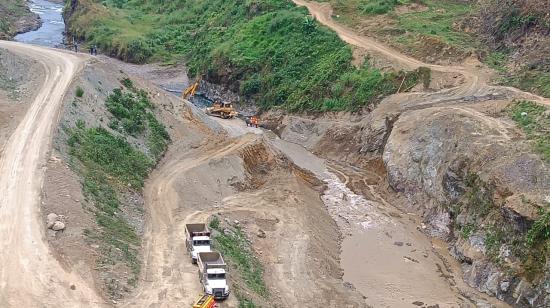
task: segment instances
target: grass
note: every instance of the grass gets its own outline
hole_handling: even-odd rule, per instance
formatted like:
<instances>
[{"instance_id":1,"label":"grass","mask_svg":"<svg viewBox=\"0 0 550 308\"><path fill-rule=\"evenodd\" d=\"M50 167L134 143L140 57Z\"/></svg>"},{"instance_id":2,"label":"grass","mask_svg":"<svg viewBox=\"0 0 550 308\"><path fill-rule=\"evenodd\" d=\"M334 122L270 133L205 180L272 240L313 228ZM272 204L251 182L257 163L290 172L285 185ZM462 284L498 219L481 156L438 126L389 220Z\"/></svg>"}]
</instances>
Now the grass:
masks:
<instances>
[{"instance_id":1,"label":"grass","mask_svg":"<svg viewBox=\"0 0 550 308\"><path fill-rule=\"evenodd\" d=\"M101 230L85 232L88 238L98 240L101 244L102 256L99 261L100 266L113 265L121 260L132 272L128 275L128 282L133 283L137 280L140 270L138 255L140 240L133 227L129 225L120 210L121 203L116 188L124 184L131 183L136 187L141 187L144 178L152 166L152 162L143 154L134 149L125 141L100 128L87 128L80 122L74 129L68 129L69 137L68 141L71 155L78 160L83 181L82 187L85 198L94 206L93 211Z\"/></svg>"},{"instance_id":2,"label":"grass","mask_svg":"<svg viewBox=\"0 0 550 308\"><path fill-rule=\"evenodd\" d=\"M545 161L550 162L550 132L548 129L550 126L550 115L547 111L546 107L543 106L530 101L518 101L509 108L509 114L514 121L520 126L527 136L527 138L531 141L536 152L537 152L542 156Z\"/></svg>"},{"instance_id":3,"label":"grass","mask_svg":"<svg viewBox=\"0 0 550 308\"><path fill-rule=\"evenodd\" d=\"M523 68L523 69L513 74L507 73L503 79L504 84L512 86L528 91L538 94L545 97L550 97L550 72L539 69L535 69Z\"/></svg>"},{"instance_id":4,"label":"grass","mask_svg":"<svg viewBox=\"0 0 550 308\"><path fill-rule=\"evenodd\" d=\"M451 0L353 0L346 1L336 0L326 0L325 2L330 2L334 9L334 15L338 16L337 20L349 26L363 29L362 21L372 19L374 15L383 15L389 22L384 22L385 26L372 28L370 34L388 40L403 50L412 53L416 56L421 57L430 52L436 47L443 49L452 49L453 54L445 55L440 51L438 57L448 56L457 58L461 57L479 45L474 36L458 29L454 26L470 14L475 7L470 4L463 2ZM410 11L397 14L395 10L398 6L415 3L423 5L424 9ZM430 49L424 51L427 41L431 45Z\"/></svg>"},{"instance_id":5,"label":"grass","mask_svg":"<svg viewBox=\"0 0 550 308\"><path fill-rule=\"evenodd\" d=\"M26 15L31 14L27 9L26 1L20 0L2 0L0 3L0 39L8 39L12 37L16 32L15 23L21 18Z\"/></svg>"},{"instance_id":6,"label":"grass","mask_svg":"<svg viewBox=\"0 0 550 308\"><path fill-rule=\"evenodd\" d=\"M71 154L89 168L101 171L117 180L121 184L130 185L135 188L142 188L145 178L151 170L154 164L153 160L134 148L126 141L121 137L114 136L105 129L100 127L94 128L77 127L70 130L70 136L67 142L71 148Z\"/></svg>"},{"instance_id":7,"label":"grass","mask_svg":"<svg viewBox=\"0 0 550 308\"><path fill-rule=\"evenodd\" d=\"M79 86L78 86L75 91L75 96L79 98L82 98L84 94L84 90Z\"/></svg>"},{"instance_id":8,"label":"grass","mask_svg":"<svg viewBox=\"0 0 550 308\"><path fill-rule=\"evenodd\" d=\"M100 267L118 267L121 262L128 268L127 284L135 287L140 271L139 251L141 240L133 226L129 222L126 212L140 211L135 205L123 203L124 195L141 191L144 181L158 159L165 150L169 141L169 136L164 127L150 111L153 107L145 92L135 88L129 79L120 81L127 89L116 89L108 97L105 103L108 110L112 113L114 118L122 122L129 119L141 122L126 126L117 135L102 127L87 127L84 121L78 120L73 128L64 128L68 135L67 144L75 167L82 178L82 187L83 193L95 216L99 230L85 230L86 237L99 243L101 254L98 263ZM149 154L132 146L125 138L131 134L145 138ZM105 281L107 289L113 298L118 298L119 286L112 281ZM79 87L75 93L77 97Z\"/></svg>"},{"instance_id":9,"label":"grass","mask_svg":"<svg viewBox=\"0 0 550 308\"><path fill-rule=\"evenodd\" d=\"M69 20L69 27L72 32L92 43L104 46L113 54L133 62L156 61L173 62L184 58L191 75L203 76L210 81L226 85L246 98L255 100L265 110L279 105L291 111L356 110L363 106L377 103L384 96L395 93L404 77L413 82L414 72L384 73L367 65L358 69L351 65L352 55L351 48L339 39L336 34L321 26L314 20L309 18L306 9L295 7L290 1L278 0L239 1L235 0L191 1L143 1L133 0L117 3L105 1L105 6L86 0ZM141 27L146 27L131 35L125 33Z\"/></svg>"},{"instance_id":10,"label":"grass","mask_svg":"<svg viewBox=\"0 0 550 308\"><path fill-rule=\"evenodd\" d=\"M170 138L163 124L159 122L152 113L153 106L148 97L147 92L135 88L131 80L127 78L120 81L126 89L120 88L114 89L112 93L108 96L106 103L106 107L115 118L108 124L111 128L128 134L132 136L139 136L146 133L146 140L147 146L154 159L158 159L166 149Z\"/></svg>"},{"instance_id":11,"label":"grass","mask_svg":"<svg viewBox=\"0 0 550 308\"><path fill-rule=\"evenodd\" d=\"M460 234L463 239L467 239L475 232L476 228L474 224L468 224L460 226L459 231L460 229Z\"/></svg>"},{"instance_id":12,"label":"grass","mask_svg":"<svg viewBox=\"0 0 550 308\"><path fill-rule=\"evenodd\" d=\"M260 296L264 297L268 297L268 291L263 276L263 266L254 255L251 249L250 244L246 236L238 226L233 226L233 232L226 235L220 225L218 217L214 216L209 225L211 229L219 231L214 237L214 247L220 251L225 258L226 256L237 270L248 288ZM240 307L255 307L254 302L241 295L240 302Z\"/></svg>"}]
</instances>

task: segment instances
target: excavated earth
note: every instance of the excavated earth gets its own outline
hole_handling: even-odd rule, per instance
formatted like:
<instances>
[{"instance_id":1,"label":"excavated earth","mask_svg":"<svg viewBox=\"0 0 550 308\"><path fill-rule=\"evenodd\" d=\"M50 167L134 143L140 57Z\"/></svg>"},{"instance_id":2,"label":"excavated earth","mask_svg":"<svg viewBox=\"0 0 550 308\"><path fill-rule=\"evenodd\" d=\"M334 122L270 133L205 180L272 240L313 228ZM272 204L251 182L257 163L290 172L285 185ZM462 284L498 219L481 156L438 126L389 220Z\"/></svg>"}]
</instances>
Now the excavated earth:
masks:
<instances>
[{"instance_id":1,"label":"excavated earth","mask_svg":"<svg viewBox=\"0 0 550 308\"><path fill-rule=\"evenodd\" d=\"M230 276L231 289L240 291L266 307L412 307L508 307L547 307L550 291L543 281L549 281L548 258L540 276L534 281L496 265L490 254L484 227L497 222L520 234L533 223L550 190L549 169L538 155L533 154L525 137L504 112L514 99L531 99L548 106L548 101L512 88L486 86L491 73L470 58L463 66L450 67L427 65L405 56L332 22L328 8L296 0L296 4L307 5L319 21L334 29L343 39L365 52L375 54L384 65L412 68L428 66L436 77L426 89L414 88L412 93L397 94L384 99L378 106L354 114L290 115L275 111L262 115L262 123L273 132L246 127L240 120L221 120L205 116L202 110L146 81L163 73L157 66L139 68L104 59L89 61L68 88L54 139L54 147L45 163L40 214L44 224L42 233L49 244L48 264L59 263L59 277L79 280L78 288L97 306L152 307L178 307L190 304L201 291L196 266L191 263L184 248L184 223L206 221L214 214L228 222L238 221L249 240L254 253L263 266L269 297L260 297L247 288L233 267ZM82 118L93 127L109 117L102 101L125 75L124 69L139 87L147 90L156 107L155 113L166 125L173 143L146 182L143 194L127 196L127 201L144 210L127 213L142 238L141 273L136 287L120 283L128 273L125 267L102 269L94 267L101 251L83 237L86 229L98 228L82 197L81 180L69 167L63 125ZM0 113L2 124L1 147L27 111L24 101L31 101L42 74L25 75L37 64L1 50L0 65L16 74L8 81L0 74ZM46 214L55 211L68 219L65 232L46 232ZM521 267L508 242L498 249L498 258L510 269ZM491 203L491 215L478 220L471 197L474 190L482 193L473 200ZM176 71L165 74L159 84L180 86L188 81ZM455 226L476 223L482 226L466 238L461 237ZM119 297L111 298L106 280L119 288ZM84 87L85 98L77 101L73 94L77 86ZM239 307L235 293L221 307ZM26 266L38 268L41 260L28 260ZM132 146L143 147L143 140L131 139ZM463 211L456 211L456 204L465 205ZM18 299L9 297L5 302L14 303ZM49 303L62 300L50 297Z\"/></svg>"}]
</instances>

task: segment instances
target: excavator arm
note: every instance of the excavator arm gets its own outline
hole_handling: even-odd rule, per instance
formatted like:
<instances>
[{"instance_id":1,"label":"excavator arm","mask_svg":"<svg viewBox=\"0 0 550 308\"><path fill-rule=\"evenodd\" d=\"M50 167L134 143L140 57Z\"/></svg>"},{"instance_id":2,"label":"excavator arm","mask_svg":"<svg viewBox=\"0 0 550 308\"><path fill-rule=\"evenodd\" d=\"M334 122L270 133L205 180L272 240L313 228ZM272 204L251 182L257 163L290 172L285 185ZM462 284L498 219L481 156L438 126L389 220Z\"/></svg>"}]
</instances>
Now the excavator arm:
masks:
<instances>
[{"instance_id":1,"label":"excavator arm","mask_svg":"<svg viewBox=\"0 0 550 308\"><path fill-rule=\"evenodd\" d=\"M186 88L182 94L182 97L185 98L191 97L195 95L195 94L198 89L200 83L200 79L193 84L187 88Z\"/></svg>"}]
</instances>

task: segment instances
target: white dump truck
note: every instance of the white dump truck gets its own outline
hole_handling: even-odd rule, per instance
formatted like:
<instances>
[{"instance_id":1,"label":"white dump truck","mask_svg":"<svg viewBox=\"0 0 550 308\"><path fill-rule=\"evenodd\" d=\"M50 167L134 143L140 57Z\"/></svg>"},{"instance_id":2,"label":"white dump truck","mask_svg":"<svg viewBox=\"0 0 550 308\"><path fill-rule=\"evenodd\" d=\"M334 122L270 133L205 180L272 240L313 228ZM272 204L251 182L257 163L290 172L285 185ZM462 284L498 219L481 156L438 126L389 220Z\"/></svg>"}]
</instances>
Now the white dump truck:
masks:
<instances>
[{"instance_id":1,"label":"white dump truck","mask_svg":"<svg viewBox=\"0 0 550 308\"><path fill-rule=\"evenodd\" d=\"M197 223L195 224L186 224L185 233L186 231L186 247L192 259L193 263L197 262L198 253L203 252L211 252L210 232L206 224L202 223Z\"/></svg>"},{"instance_id":2,"label":"white dump truck","mask_svg":"<svg viewBox=\"0 0 550 308\"><path fill-rule=\"evenodd\" d=\"M228 297L230 293L226 278L226 270L227 266L224 261L223 258L219 252L199 252L198 257L199 277L205 293L208 294L213 295L215 299L224 299Z\"/></svg>"}]
</instances>

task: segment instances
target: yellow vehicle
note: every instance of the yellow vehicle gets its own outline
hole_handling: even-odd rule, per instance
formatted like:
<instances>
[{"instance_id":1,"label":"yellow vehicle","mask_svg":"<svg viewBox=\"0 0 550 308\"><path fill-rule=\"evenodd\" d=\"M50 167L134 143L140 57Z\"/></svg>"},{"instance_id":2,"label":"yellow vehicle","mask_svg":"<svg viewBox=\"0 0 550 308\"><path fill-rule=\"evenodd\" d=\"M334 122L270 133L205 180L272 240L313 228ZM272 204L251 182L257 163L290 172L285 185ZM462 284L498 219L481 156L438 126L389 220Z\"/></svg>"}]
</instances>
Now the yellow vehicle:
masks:
<instances>
[{"instance_id":1,"label":"yellow vehicle","mask_svg":"<svg viewBox=\"0 0 550 308\"><path fill-rule=\"evenodd\" d=\"M198 89L200 84L200 80L197 80L196 82L187 88L186 88L182 94L183 99L184 98L193 97Z\"/></svg>"},{"instance_id":2,"label":"yellow vehicle","mask_svg":"<svg viewBox=\"0 0 550 308\"><path fill-rule=\"evenodd\" d=\"M225 119L232 118L236 117L239 114L235 110L231 102L223 102L217 101L213 103L211 107L207 107L206 110L206 114L223 118Z\"/></svg>"},{"instance_id":3,"label":"yellow vehicle","mask_svg":"<svg viewBox=\"0 0 550 308\"><path fill-rule=\"evenodd\" d=\"M194 303L192 307L193 308L216 308L217 306L214 298L212 295L204 294L205 295L201 295Z\"/></svg>"}]
</instances>

